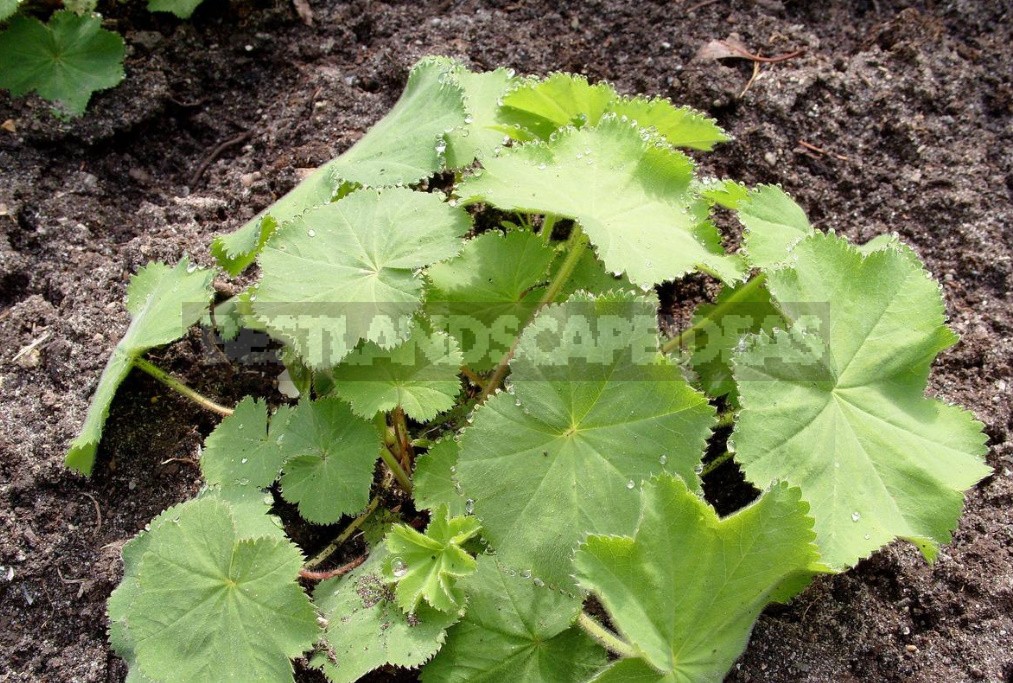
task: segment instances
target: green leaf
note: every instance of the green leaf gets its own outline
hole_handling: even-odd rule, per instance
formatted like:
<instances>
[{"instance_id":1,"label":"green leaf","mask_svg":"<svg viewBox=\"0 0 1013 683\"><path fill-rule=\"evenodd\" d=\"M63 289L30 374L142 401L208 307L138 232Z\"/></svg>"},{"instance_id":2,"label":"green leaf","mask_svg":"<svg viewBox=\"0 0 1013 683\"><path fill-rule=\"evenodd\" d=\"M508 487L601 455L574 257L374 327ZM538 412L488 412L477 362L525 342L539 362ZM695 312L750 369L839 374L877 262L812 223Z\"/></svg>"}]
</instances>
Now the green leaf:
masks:
<instances>
[{"instance_id":1,"label":"green leaf","mask_svg":"<svg viewBox=\"0 0 1013 683\"><path fill-rule=\"evenodd\" d=\"M65 460L67 466L86 475L90 475L106 418L118 387L129 373L135 359L151 348L169 343L183 336L189 327L200 320L212 296L213 271L194 269L185 257L174 269L161 263L148 264L132 277L127 289L127 308L132 321L124 336L113 351L100 379L81 431L71 444Z\"/></svg>"},{"instance_id":2,"label":"green leaf","mask_svg":"<svg viewBox=\"0 0 1013 683\"><path fill-rule=\"evenodd\" d=\"M699 486L696 472L715 416L705 398L686 385L678 368L657 353L656 299L618 295L546 307L522 336L513 365L511 392L496 395L475 412L473 425L463 431L457 477L483 525L484 534L506 565L528 571L547 583L570 588L572 549L586 533L630 533L635 526L639 503L635 488L644 479L666 469L682 476L694 487Z\"/></svg>"},{"instance_id":3,"label":"green leaf","mask_svg":"<svg viewBox=\"0 0 1013 683\"><path fill-rule=\"evenodd\" d=\"M420 268L456 255L462 247L461 237L472 226L467 212L443 202L439 195L398 188L382 190L359 190L336 202L313 209L279 229L259 258L263 274L253 306L256 315L270 331L290 344L311 368L330 368L347 355L363 339L389 349L408 338L413 315L421 304L423 281L417 274Z\"/></svg>"},{"instance_id":4,"label":"green leaf","mask_svg":"<svg viewBox=\"0 0 1013 683\"><path fill-rule=\"evenodd\" d=\"M426 274L432 287L427 297L426 310L435 327L453 335L462 346L464 364L477 371L491 369L510 348L520 329L530 318L544 291L549 267L554 257L554 251L540 238L531 232L512 232L505 235L497 231L491 231L467 242L457 258L431 266Z\"/></svg>"},{"instance_id":5,"label":"green leaf","mask_svg":"<svg viewBox=\"0 0 1013 683\"><path fill-rule=\"evenodd\" d=\"M152 12L166 12L171 13L181 19L188 19L203 0L148 0L147 9Z\"/></svg>"},{"instance_id":6,"label":"green leaf","mask_svg":"<svg viewBox=\"0 0 1013 683\"><path fill-rule=\"evenodd\" d=\"M484 555L478 558L478 572L460 581L467 595L468 609L463 620L449 630L446 643L434 659L423 670L421 681L445 683L498 683L505 680L514 683L577 683L585 680L605 662L605 652L573 625L581 606L580 598L554 591L499 565L493 556Z\"/></svg>"},{"instance_id":7,"label":"green leaf","mask_svg":"<svg viewBox=\"0 0 1013 683\"><path fill-rule=\"evenodd\" d=\"M459 444L454 438L445 438L431 446L428 451L417 458L413 475L413 499L417 507L431 511L442 505L447 507L449 514L456 517L467 513L465 498L461 494L455 476L459 450Z\"/></svg>"},{"instance_id":8,"label":"green leaf","mask_svg":"<svg viewBox=\"0 0 1013 683\"><path fill-rule=\"evenodd\" d=\"M273 493L250 485L237 485L229 486L211 485L202 491L198 498L210 498L228 503L235 525L238 539L252 539L265 537L287 540L285 529L279 517L271 513L274 502Z\"/></svg>"},{"instance_id":9,"label":"green leaf","mask_svg":"<svg viewBox=\"0 0 1013 683\"><path fill-rule=\"evenodd\" d=\"M596 125L606 112L616 96L614 89L605 82L591 85L583 75L564 73L555 73L543 80L533 78L519 84L503 98L500 120L509 125L521 126L543 140L547 140L554 131L567 126Z\"/></svg>"},{"instance_id":10,"label":"green leaf","mask_svg":"<svg viewBox=\"0 0 1013 683\"><path fill-rule=\"evenodd\" d=\"M43 98L60 104L70 115L82 115L93 92L114 87L124 78L123 61L125 50L124 42L118 34L101 28L101 18L97 15L79 16L69 11L56 11L47 24L26 16L16 16L0 37L0 88L8 89L15 98L34 90Z\"/></svg>"},{"instance_id":11,"label":"green leaf","mask_svg":"<svg viewBox=\"0 0 1013 683\"><path fill-rule=\"evenodd\" d=\"M647 133L610 115L595 128L563 129L548 143L536 142L517 146L484 161L484 171L462 181L457 192L469 203L485 201L505 210L552 214L577 219L609 271L626 273L632 283L645 287L676 278L702 267L731 282L741 278L734 261L722 253L719 235L713 225L698 215L697 198L688 191L693 167L689 158L663 144L657 147Z\"/></svg>"},{"instance_id":12,"label":"green leaf","mask_svg":"<svg viewBox=\"0 0 1013 683\"><path fill-rule=\"evenodd\" d=\"M0 21L5 21L17 12L21 3L21 0L0 0Z\"/></svg>"},{"instance_id":13,"label":"green leaf","mask_svg":"<svg viewBox=\"0 0 1013 683\"><path fill-rule=\"evenodd\" d=\"M227 504L207 498L186 502L163 513L151 527L150 538L136 574L139 587L125 614L134 643L134 655L142 673L155 680L235 680L238 675L245 680L293 681L291 660L311 646L319 634L314 608L296 581L303 559L295 545L279 539L239 539Z\"/></svg>"},{"instance_id":14,"label":"green leaf","mask_svg":"<svg viewBox=\"0 0 1013 683\"><path fill-rule=\"evenodd\" d=\"M814 232L803 210L780 187L767 185L758 187L750 192L748 197L737 205L737 216L746 228L743 242L750 264L756 267L769 269L785 261L792 247L797 243Z\"/></svg>"},{"instance_id":15,"label":"green leaf","mask_svg":"<svg viewBox=\"0 0 1013 683\"><path fill-rule=\"evenodd\" d=\"M481 525L474 517L461 516L451 517L445 505L434 510L425 535L401 523L393 527L387 537L386 544L390 556L384 566L384 577L396 583L395 593L396 601L405 613L414 613L423 600L433 608L443 612L456 612L464 606L463 593L456 584L457 580L475 571L475 559L460 546L480 532Z\"/></svg>"},{"instance_id":16,"label":"green leaf","mask_svg":"<svg viewBox=\"0 0 1013 683\"><path fill-rule=\"evenodd\" d=\"M648 678L646 666L618 665L636 677L605 676L599 680L635 680L719 683L747 644L753 624L767 603L786 601L804 587L819 567L806 505L800 501L798 490L779 484L748 507L724 519L677 478L664 474L643 486L640 522L633 537L591 536L578 551L575 560L579 586L595 593L619 633L641 653L642 660L657 672Z\"/></svg>"},{"instance_id":17,"label":"green leaf","mask_svg":"<svg viewBox=\"0 0 1013 683\"><path fill-rule=\"evenodd\" d=\"M481 73L470 72L462 67L454 75L463 90L467 114L464 127L454 128L447 136L446 167L453 169L469 166L475 159L483 159L503 144L503 132L495 127L498 121L499 101L514 81L512 70L501 67L493 71Z\"/></svg>"},{"instance_id":18,"label":"green leaf","mask_svg":"<svg viewBox=\"0 0 1013 683\"><path fill-rule=\"evenodd\" d=\"M743 407L733 437L735 454L749 480L762 487L775 478L798 486L811 507L823 560L835 568L847 567L898 536L914 541L930 559L939 543L947 542L960 514L964 491L989 473L981 458L986 450L982 426L966 411L923 395L933 357L957 340L944 323L944 308L939 288L908 250L887 247L864 256L840 237L817 234L794 247L792 266L769 272L768 287L785 316L798 327L812 327L815 317L823 332L781 332L756 338L752 346L735 355L735 374Z\"/></svg>"},{"instance_id":19,"label":"green leaf","mask_svg":"<svg viewBox=\"0 0 1013 683\"><path fill-rule=\"evenodd\" d=\"M372 343L364 343L332 371L333 393L351 404L352 410L358 415L370 419L379 412L387 412L400 405L409 417L420 422L432 420L440 413L452 408L461 389L461 382L458 376L463 358L456 340L440 332L429 332L416 325L410 337L404 344L388 351Z\"/></svg>"},{"instance_id":20,"label":"green leaf","mask_svg":"<svg viewBox=\"0 0 1013 683\"><path fill-rule=\"evenodd\" d=\"M383 577L382 568L387 559L386 550L381 546L374 549L367 561L345 577L322 582L314 593L314 601L328 621L325 637L330 651L314 655L311 665L322 669L331 683L351 683L370 671L385 665L416 667L429 660L445 640L445 630L458 619L457 614L440 612L422 604L414 615L407 615L396 605L393 589Z\"/></svg>"},{"instance_id":21,"label":"green leaf","mask_svg":"<svg viewBox=\"0 0 1013 683\"><path fill-rule=\"evenodd\" d=\"M272 420L271 433L268 433L268 412L266 403L247 396L235 407L233 415L224 418L211 434L206 439L200 462L203 475L209 483L221 485L226 488L237 486L250 486L254 488L265 488L274 482L290 453L283 446L288 418L288 408L283 406Z\"/></svg>"},{"instance_id":22,"label":"green leaf","mask_svg":"<svg viewBox=\"0 0 1013 683\"><path fill-rule=\"evenodd\" d=\"M293 216L285 216L281 218L262 212L239 229L226 235L216 237L211 244L211 253L221 267L231 275L237 276L254 262L282 220L290 220ZM297 202L293 200L292 204L305 204L306 208L332 201L332 192L328 185L322 188L316 184L308 184L304 182L295 188L301 193L307 193ZM281 204L281 200L271 207ZM272 210L281 213L277 208Z\"/></svg>"},{"instance_id":23,"label":"green leaf","mask_svg":"<svg viewBox=\"0 0 1013 683\"><path fill-rule=\"evenodd\" d=\"M653 129L670 144L676 147L683 147L706 151L711 151L715 145L730 140L729 136L713 120L702 113L689 107L676 107L668 99L636 97L618 99L607 108L610 112L629 118L641 127Z\"/></svg>"},{"instance_id":24,"label":"green leaf","mask_svg":"<svg viewBox=\"0 0 1013 683\"><path fill-rule=\"evenodd\" d=\"M369 422L355 416L345 403L336 398L325 398L317 401L302 400L293 410L284 430L284 448L289 454L280 483L284 499L297 504L301 516L312 524L332 524L343 516L361 510L367 505L380 445L377 433Z\"/></svg>"}]
</instances>

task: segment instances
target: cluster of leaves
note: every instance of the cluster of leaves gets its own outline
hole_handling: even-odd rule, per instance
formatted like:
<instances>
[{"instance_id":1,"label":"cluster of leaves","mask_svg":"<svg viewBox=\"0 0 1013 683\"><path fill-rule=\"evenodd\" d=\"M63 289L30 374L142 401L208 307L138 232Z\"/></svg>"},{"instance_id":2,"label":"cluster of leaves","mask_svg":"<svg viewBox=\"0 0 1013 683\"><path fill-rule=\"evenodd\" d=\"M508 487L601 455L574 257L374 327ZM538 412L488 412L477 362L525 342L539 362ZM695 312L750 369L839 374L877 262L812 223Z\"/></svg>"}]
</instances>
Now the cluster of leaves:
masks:
<instances>
[{"instance_id":1,"label":"cluster of leaves","mask_svg":"<svg viewBox=\"0 0 1013 683\"><path fill-rule=\"evenodd\" d=\"M332 681L352 681L381 666L420 667L423 681L719 681L745 647L753 624L766 605L791 599L817 574L844 570L897 537L915 542L929 560L951 536L966 490L986 474L982 428L965 410L923 396L932 359L957 339L945 324L941 293L912 250L890 236L860 246L813 229L799 206L777 187L699 180L683 147L706 150L727 138L711 119L662 99L630 98L570 74L524 80L505 70L474 74L450 59L428 58L416 65L395 108L363 138L241 229L216 241L213 253L229 275L259 263L257 283L208 315L225 335L244 327L267 331L284 346L283 357L302 394L295 405L245 398L206 440L200 463L207 486L198 498L168 509L124 548L125 577L109 601L110 639L136 680L292 680L291 660L303 654ZM209 302L212 271L149 265L129 286L131 326L103 376L84 430L67 457L71 467L90 473L110 397L139 355L196 322L194 302ZM700 306L691 327L669 340L659 335L655 286L697 271L724 283L714 303ZM731 457L760 494L723 519L702 496L701 479ZM354 517L334 543L308 563L272 511L289 503L307 523L326 525ZM739 251L728 253L710 216L729 209L745 228ZM360 559L329 574L312 571L341 543L344 557ZM298 582L324 578L308 597ZM605 613L584 611L589 599Z\"/></svg>"},{"instance_id":2,"label":"cluster of leaves","mask_svg":"<svg viewBox=\"0 0 1013 683\"><path fill-rule=\"evenodd\" d=\"M95 12L98 0L62 0L63 9L53 12L46 23L28 14L32 2L24 0L0 0L0 25L9 24L0 34L0 87L17 97L33 92L58 105L63 113L75 116L83 114L94 92L115 87L124 79L125 43L119 34L102 28L102 17ZM169 12L184 19L189 17L202 0L148 0L148 10L155 12Z\"/></svg>"}]
</instances>

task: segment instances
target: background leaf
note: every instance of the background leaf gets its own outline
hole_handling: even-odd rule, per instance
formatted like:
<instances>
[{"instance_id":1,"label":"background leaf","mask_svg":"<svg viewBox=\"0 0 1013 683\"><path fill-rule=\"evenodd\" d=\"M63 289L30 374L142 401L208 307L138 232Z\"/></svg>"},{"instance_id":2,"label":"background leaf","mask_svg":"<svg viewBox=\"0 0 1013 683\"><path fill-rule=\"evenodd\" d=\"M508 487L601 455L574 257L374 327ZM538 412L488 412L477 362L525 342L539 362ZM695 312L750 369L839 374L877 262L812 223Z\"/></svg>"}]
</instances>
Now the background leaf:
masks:
<instances>
[{"instance_id":1,"label":"background leaf","mask_svg":"<svg viewBox=\"0 0 1013 683\"><path fill-rule=\"evenodd\" d=\"M21 1L22 0L0 0L0 21L4 21L11 17L18 11Z\"/></svg>"},{"instance_id":2,"label":"background leaf","mask_svg":"<svg viewBox=\"0 0 1013 683\"><path fill-rule=\"evenodd\" d=\"M147 9L152 12L166 12L171 13L181 19L188 19L199 5L202 4L203 0L148 0Z\"/></svg>"}]
</instances>

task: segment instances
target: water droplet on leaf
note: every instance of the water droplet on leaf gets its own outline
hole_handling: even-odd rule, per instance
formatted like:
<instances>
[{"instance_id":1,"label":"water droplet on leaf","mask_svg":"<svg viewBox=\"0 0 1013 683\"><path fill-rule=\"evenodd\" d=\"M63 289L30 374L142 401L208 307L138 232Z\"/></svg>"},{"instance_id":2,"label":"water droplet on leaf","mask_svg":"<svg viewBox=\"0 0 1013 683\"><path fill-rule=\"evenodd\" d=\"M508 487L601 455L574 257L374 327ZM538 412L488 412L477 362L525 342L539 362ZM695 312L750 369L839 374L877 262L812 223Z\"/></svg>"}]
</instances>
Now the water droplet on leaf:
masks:
<instances>
[{"instance_id":1,"label":"water droplet on leaf","mask_svg":"<svg viewBox=\"0 0 1013 683\"><path fill-rule=\"evenodd\" d=\"M408 565L401 557L396 557L391 560L391 567L392 575L396 578L402 578L408 573Z\"/></svg>"}]
</instances>

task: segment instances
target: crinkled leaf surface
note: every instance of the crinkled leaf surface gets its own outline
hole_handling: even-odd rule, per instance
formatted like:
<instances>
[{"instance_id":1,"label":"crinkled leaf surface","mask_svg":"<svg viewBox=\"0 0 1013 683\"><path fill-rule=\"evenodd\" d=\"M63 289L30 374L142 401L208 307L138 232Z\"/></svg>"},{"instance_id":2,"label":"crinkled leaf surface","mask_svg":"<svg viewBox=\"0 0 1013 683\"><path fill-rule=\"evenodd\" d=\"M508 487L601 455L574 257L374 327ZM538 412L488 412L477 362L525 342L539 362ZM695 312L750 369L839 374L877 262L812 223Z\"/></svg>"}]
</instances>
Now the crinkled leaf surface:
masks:
<instances>
[{"instance_id":1,"label":"crinkled leaf surface","mask_svg":"<svg viewBox=\"0 0 1013 683\"><path fill-rule=\"evenodd\" d=\"M345 577L322 582L314 592L314 601L328 621L325 637L331 652L317 654L311 661L312 665L322 669L331 683L351 683L370 671L388 664L403 667L416 667L429 660L445 641L445 629L458 620L457 614L440 612L422 604L414 615L406 615L395 602L393 588L383 576L382 566L387 560L386 550L381 545L372 551L367 561Z\"/></svg>"},{"instance_id":2,"label":"crinkled leaf surface","mask_svg":"<svg viewBox=\"0 0 1013 683\"><path fill-rule=\"evenodd\" d=\"M532 571L534 576L554 586L572 586L572 549L586 533L631 533L640 507L636 489L642 480L666 468L698 487L696 471L715 416L705 398L686 385L678 368L658 356L654 298L618 295L546 307L522 336L511 377L513 395L500 392L475 412L473 424L462 433L457 478L483 524L484 534L507 566Z\"/></svg>"},{"instance_id":3,"label":"crinkled leaf surface","mask_svg":"<svg viewBox=\"0 0 1013 683\"><path fill-rule=\"evenodd\" d=\"M773 488L752 505L724 519L679 479L665 474L643 485L640 521L633 537L591 535L576 553L575 565L580 586L593 592L607 610L614 626L641 654L642 659L656 672L655 677L631 680L674 681L685 683L719 683L745 648L754 622L768 602L787 600L804 587L819 566L806 505L799 499L799 491L783 484ZM601 680L627 680L613 675ZM639 667L644 676L648 667Z\"/></svg>"},{"instance_id":4,"label":"crinkled leaf surface","mask_svg":"<svg viewBox=\"0 0 1013 683\"><path fill-rule=\"evenodd\" d=\"M434 659L423 668L422 679L425 683L498 683L505 680L514 683L576 683L584 681L605 662L605 652L573 625L581 608L581 599L554 591L499 565L493 556L483 555L477 559L477 572L461 581L467 596L468 606L464 619L449 630L447 641Z\"/></svg>"},{"instance_id":5,"label":"crinkled leaf surface","mask_svg":"<svg viewBox=\"0 0 1013 683\"><path fill-rule=\"evenodd\" d=\"M425 535L401 523L393 527L387 537L386 545L390 555L384 566L384 576L390 581L396 582L395 592L396 602L407 613L414 613L423 601L435 609L445 612L456 612L464 606L463 591L456 585L457 580L474 572L476 567L474 558L460 546L480 532L480 524L474 517L464 516L450 517L446 507L440 506L434 510Z\"/></svg>"},{"instance_id":6,"label":"crinkled leaf surface","mask_svg":"<svg viewBox=\"0 0 1013 683\"><path fill-rule=\"evenodd\" d=\"M688 191L693 167L689 158L664 144L656 145L645 131L609 115L596 128L562 129L549 143L535 142L515 147L484 161L484 171L463 181L457 191L468 202L485 201L501 209L554 214L578 220L608 270L626 273L632 283L646 287L681 276L702 266L731 282L742 276L734 261L723 254L718 233L711 223L699 217L695 196Z\"/></svg>"},{"instance_id":7,"label":"crinkled leaf surface","mask_svg":"<svg viewBox=\"0 0 1013 683\"><path fill-rule=\"evenodd\" d=\"M354 415L345 403L336 398L325 398L315 401L303 400L293 409L284 431L284 448L289 454L280 483L284 499L297 505L301 516L311 523L328 524L338 521L342 515L362 510L368 503L375 463L379 455L379 437L370 423Z\"/></svg>"},{"instance_id":8,"label":"crinkled leaf surface","mask_svg":"<svg viewBox=\"0 0 1013 683\"><path fill-rule=\"evenodd\" d=\"M147 7L150 12L166 12L171 13L181 19L188 19L203 0L148 0Z\"/></svg>"},{"instance_id":9,"label":"crinkled leaf surface","mask_svg":"<svg viewBox=\"0 0 1013 683\"><path fill-rule=\"evenodd\" d=\"M836 568L847 567L898 536L914 541L931 558L938 543L947 542L960 514L964 491L989 473L981 458L986 449L981 426L967 411L924 396L929 367L935 356L957 339L945 325L940 289L909 251L887 247L864 256L840 237L817 234L794 247L794 265L769 273L768 288L788 319L796 322L814 316L822 320L822 336L803 333L802 338L817 341L816 350L784 360L793 340L787 332L761 337L734 358L742 409L733 437L736 456L750 481L762 487L774 478L797 485L812 508L819 545L825 562Z\"/></svg>"},{"instance_id":10,"label":"crinkled leaf surface","mask_svg":"<svg viewBox=\"0 0 1013 683\"><path fill-rule=\"evenodd\" d=\"M423 509L432 510L442 505L446 506L451 516L459 516L466 513L466 500L458 490L459 486L455 479L456 468L460 444L452 438L445 438L432 446L426 453L417 456L413 478L413 498L416 506Z\"/></svg>"},{"instance_id":11,"label":"crinkled leaf surface","mask_svg":"<svg viewBox=\"0 0 1013 683\"><path fill-rule=\"evenodd\" d=\"M291 660L310 647L319 634L314 608L296 581L303 559L295 545L279 539L239 539L227 504L208 498L186 502L162 514L151 527L147 550L142 554L137 572L137 592L126 611L126 620L134 645L134 655L141 672L153 679L165 681L194 680L235 681L266 680L293 680Z\"/></svg>"},{"instance_id":12,"label":"crinkled leaf surface","mask_svg":"<svg viewBox=\"0 0 1013 683\"><path fill-rule=\"evenodd\" d=\"M422 422L432 420L440 413L452 408L461 389L459 373L463 357L455 339L441 332L429 332L417 324L405 344L387 351L372 343L364 343L332 371L333 393L350 403L353 411L363 417L372 418L376 413L389 411L400 405L410 418Z\"/></svg>"},{"instance_id":13,"label":"crinkled leaf surface","mask_svg":"<svg viewBox=\"0 0 1013 683\"><path fill-rule=\"evenodd\" d=\"M82 115L93 92L117 86L123 78L124 42L118 34L101 28L101 17L93 14L79 16L63 9L54 13L47 24L26 16L16 16L0 37L0 88L8 89L15 98L34 90L43 98L60 104L71 115Z\"/></svg>"},{"instance_id":14,"label":"crinkled leaf surface","mask_svg":"<svg viewBox=\"0 0 1013 683\"><path fill-rule=\"evenodd\" d=\"M786 260L792 246L814 232L804 212L798 204L779 187L767 185L758 187L750 192L747 198L738 204L737 216L746 228L743 240L749 263L758 268L771 268Z\"/></svg>"},{"instance_id":15,"label":"crinkled leaf surface","mask_svg":"<svg viewBox=\"0 0 1013 683\"><path fill-rule=\"evenodd\" d=\"M424 284L417 271L433 263L457 255L462 245L460 238L471 226L467 212L443 202L439 195L397 188L382 190L359 190L336 202L312 209L279 230L260 256L262 277L253 306L256 315L270 331L292 345L308 366L325 369L337 364L363 339L389 349L408 338L413 315L420 305Z\"/></svg>"},{"instance_id":16,"label":"crinkled leaf surface","mask_svg":"<svg viewBox=\"0 0 1013 683\"><path fill-rule=\"evenodd\" d=\"M212 296L211 284L214 272L203 270L194 270L185 258L174 268L161 263L148 264L132 277L127 290L127 308L132 320L124 336L116 346L103 372L89 408L82 430L72 443L66 457L65 465L86 475L90 475L106 418L117 388L130 371L134 360L150 348L170 343L184 335L189 327L200 320Z\"/></svg>"},{"instance_id":17,"label":"crinkled leaf surface","mask_svg":"<svg viewBox=\"0 0 1013 683\"><path fill-rule=\"evenodd\" d=\"M206 439L200 463L205 479L210 483L225 487L248 486L259 489L269 486L275 481L285 461L292 454L285 446L286 430L289 409L283 405L271 421L271 433L268 432L268 412L266 403L247 396L235 407L233 415L224 418L211 434Z\"/></svg>"},{"instance_id":18,"label":"crinkled leaf surface","mask_svg":"<svg viewBox=\"0 0 1013 683\"><path fill-rule=\"evenodd\" d=\"M455 72L455 79L463 90L467 114L464 126L451 130L447 135L446 166L451 169L467 167L476 159L483 159L503 143L503 132L495 128L498 122L499 101L514 80L512 70L501 67L493 71L478 73L471 72L462 67Z\"/></svg>"},{"instance_id":19,"label":"crinkled leaf surface","mask_svg":"<svg viewBox=\"0 0 1013 683\"><path fill-rule=\"evenodd\" d=\"M427 273L431 288L427 297L426 310L435 327L444 330L456 338L462 346L464 362L474 370L480 371L492 368L510 348L520 329L530 318L543 293L554 252L541 238L531 232L512 232L507 235L493 230L467 242L458 257L432 266Z\"/></svg>"}]
</instances>

